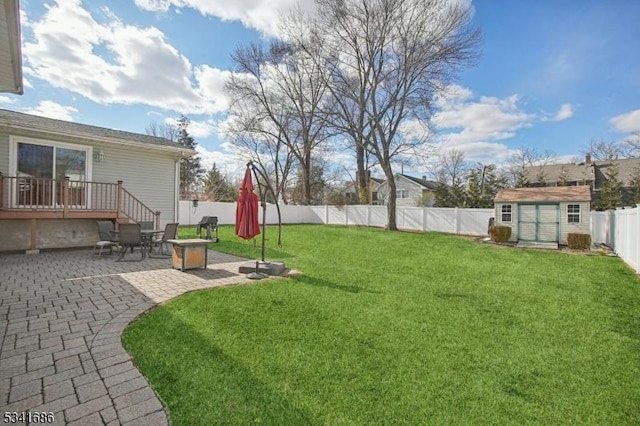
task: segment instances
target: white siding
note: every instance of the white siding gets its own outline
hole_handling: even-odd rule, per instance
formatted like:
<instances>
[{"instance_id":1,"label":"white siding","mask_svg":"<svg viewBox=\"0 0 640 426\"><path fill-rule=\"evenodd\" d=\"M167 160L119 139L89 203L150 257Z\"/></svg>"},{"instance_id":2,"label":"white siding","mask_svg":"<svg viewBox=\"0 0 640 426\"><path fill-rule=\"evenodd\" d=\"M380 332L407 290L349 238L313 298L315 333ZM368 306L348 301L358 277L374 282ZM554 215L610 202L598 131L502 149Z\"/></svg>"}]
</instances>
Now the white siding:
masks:
<instances>
[{"instance_id":1,"label":"white siding","mask_svg":"<svg viewBox=\"0 0 640 426\"><path fill-rule=\"evenodd\" d=\"M5 134L0 134L0 172L5 175L9 175L9 136Z\"/></svg>"},{"instance_id":2,"label":"white siding","mask_svg":"<svg viewBox=\"0 0 640 426\"><path fill-rule=\"evenodd\" d=\"M560 204L560 239L559 243L566 245L567 243L567 235L570 233L581 233L590 234L590 202L564 202ZM580 204L580 223L568 223L567 206L570 204Z\"/></svg>"},{"instance_id":3,"label":"white siding","mask_svg":"<svg viewBox=\"0 0 640 426\"><path fill-rule=\"evenodd\" d=\"M558 204L540 204L538 207L537 222L538 220L537 238L539 241L556 242L558 241Z\"/></svg>"},{"instance_id":4,"label":"white siding","mask_svg":"<svg viewBox=\"0 0 640 426\"><path fill-rule=\"evenodd\" d=\"M511 236L509 241L514 242L518 240L518 205L515 203L495 203L495 224L497 225L508 226L512 228ZM511 221L502 221L502 205L511 205Z\"/></svg>"},{"instance_id":5,"label":"white siding","mask_svg":"<svg viewBox=\"0 0 640 426\"><path fill-rule=\"evenodd\" d=\"M526 205L519 205L519 214L518 218L519 230L519 235L518 239L528 241L536 241L536 206L528 204Z\"/></svg>"}]
</instances>

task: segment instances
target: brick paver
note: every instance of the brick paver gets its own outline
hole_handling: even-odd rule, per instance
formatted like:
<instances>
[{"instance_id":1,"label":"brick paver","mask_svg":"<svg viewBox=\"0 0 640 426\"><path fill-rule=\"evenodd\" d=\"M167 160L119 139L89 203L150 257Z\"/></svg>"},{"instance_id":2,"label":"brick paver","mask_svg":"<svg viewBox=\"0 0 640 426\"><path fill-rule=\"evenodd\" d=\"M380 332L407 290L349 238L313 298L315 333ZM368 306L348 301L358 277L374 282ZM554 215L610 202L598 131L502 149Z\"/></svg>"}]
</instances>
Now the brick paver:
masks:
<instances>
[{"instance_id":1,"label":"brick paver","mask_svg":"<svg viewBox=\"0 0 640 426\"><path fill-rule=\"evenodd\" d=\"M121 344L121 333L131 321L152 307L189 291L249 282L244 275L237 272L243 259L210 251L208 269L182 272L171 268L171 260L150 258L140 262L115 262L115 256L96 256L89 250L45 252L37 255L0 254L0 411L54 412L56 424L150 424L157 425L168 424L168 418L160 402Z\"/></svg>"}]
</instances>

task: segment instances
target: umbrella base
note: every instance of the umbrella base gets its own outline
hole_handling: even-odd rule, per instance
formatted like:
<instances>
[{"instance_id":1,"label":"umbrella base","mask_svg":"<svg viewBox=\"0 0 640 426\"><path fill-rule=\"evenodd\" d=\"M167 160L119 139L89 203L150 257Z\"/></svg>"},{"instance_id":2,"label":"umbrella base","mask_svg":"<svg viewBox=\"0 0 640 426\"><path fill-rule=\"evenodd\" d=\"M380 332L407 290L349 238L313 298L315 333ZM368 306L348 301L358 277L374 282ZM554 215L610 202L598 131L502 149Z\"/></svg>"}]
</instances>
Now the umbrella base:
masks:
<instances>
[{"instance_id":1,"label":"umbrella base","mask_svg":"<svg viewBox=\"0 0 640 426\"><path fill-rule=\"evenodd\" d=\"M258 266L256 269L256 261L249 261L239 266L239 273L249 274L254 273L264 274L268 276L276 276L280 275L284 272L285 268L285 264L282 262L263 262L257 261Z\"/></svg>"}]
</instances>

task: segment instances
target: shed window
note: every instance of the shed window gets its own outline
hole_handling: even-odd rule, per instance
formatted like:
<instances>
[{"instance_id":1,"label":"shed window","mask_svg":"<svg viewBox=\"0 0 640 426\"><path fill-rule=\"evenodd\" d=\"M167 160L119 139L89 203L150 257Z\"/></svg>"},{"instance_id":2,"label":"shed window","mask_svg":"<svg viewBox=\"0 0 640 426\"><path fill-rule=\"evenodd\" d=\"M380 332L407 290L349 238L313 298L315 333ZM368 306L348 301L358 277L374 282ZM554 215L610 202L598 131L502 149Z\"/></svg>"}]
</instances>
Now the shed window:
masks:
<instances>
[{"instance_id":1,"label":"shed window","mask_svg":"<svg viewBox=\"0 0 640 426\"><path fill-rule=\"evenodd\" d=\"M569 204L567 207L567 222L570 223L580 223L580 205L578 204Z\"/></svg>"},{"instance_id":2,"label":"shed window","mask_svg":"<svg viewBox=\"0 0 640 426\"><path fill-rule=\"evenodd\" d=\"M512 205L510 204L506 204L501 206L501 221L504 222L511 222L512 220Z\"/></svg>"}]
</instances>

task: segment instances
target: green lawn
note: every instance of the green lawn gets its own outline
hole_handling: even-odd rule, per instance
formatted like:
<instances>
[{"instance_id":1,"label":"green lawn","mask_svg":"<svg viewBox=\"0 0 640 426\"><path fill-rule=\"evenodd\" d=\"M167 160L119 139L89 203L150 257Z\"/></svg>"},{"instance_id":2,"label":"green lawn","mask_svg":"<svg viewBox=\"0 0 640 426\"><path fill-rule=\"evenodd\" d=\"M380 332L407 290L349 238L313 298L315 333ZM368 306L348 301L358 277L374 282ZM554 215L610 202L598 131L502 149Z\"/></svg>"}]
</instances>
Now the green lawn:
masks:
<instances>
[{"instance_id":1,"label":"green lawn","mask_svg":"<svg viewBox=\"0 0 640 426\"><path fill-rule=\"evenodd\" d=\"M302 277L255 282L249 285L190 293L150 312L132 324L124 333L124 344L168 408L173 425L246 424L300 425L305 424L640 424L640 280L617 258L522 250L481 244L464 238L438 234L392 233L370 228L298 225L283 227L283 249L276 248L276 228L268 228L268 257L304 272ZM219 250L257 258L261 249L236 238L231 227L221 227Z\"/></svg>"}]
</instances>

